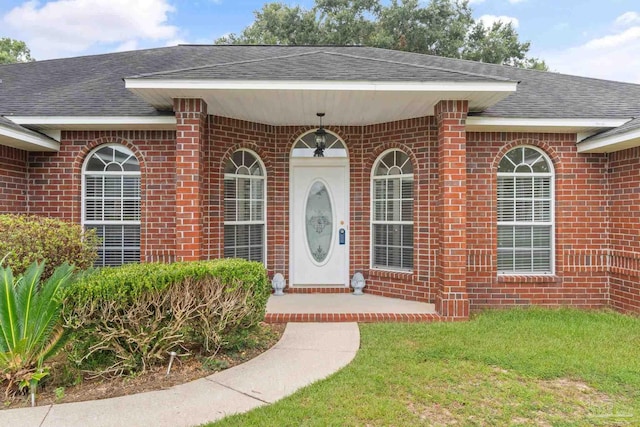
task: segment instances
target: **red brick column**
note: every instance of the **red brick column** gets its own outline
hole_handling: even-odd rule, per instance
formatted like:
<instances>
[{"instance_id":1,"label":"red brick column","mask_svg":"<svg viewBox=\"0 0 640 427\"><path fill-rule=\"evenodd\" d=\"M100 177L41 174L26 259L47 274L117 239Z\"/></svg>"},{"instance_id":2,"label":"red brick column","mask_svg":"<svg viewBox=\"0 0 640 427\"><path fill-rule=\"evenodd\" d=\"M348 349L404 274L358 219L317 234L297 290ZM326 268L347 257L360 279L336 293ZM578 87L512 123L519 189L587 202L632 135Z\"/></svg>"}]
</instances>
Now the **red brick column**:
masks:
<instances>
[{"instance_id":1,"label":"red brick column","mask_svg":"<svg viewBox=\"0 0 640 427\"><path fill-rule=\"evenodd\" d=\"M451 319L464 319L469 317L469 302L466 283L466 228L467 224L466 211L466 138L465 125L468 109L468 101L440 101L435 107L435 114L438 126L438 164L440 196L438 205L440 224L439 236L438 277L438 291L436 297L436 310L444 317Z\"/></svg>"},{"instance_id":2,"label":"red brick column","mask_svg":"<svg viewBox=\"0 0 640 427\"><path fill-rule=\"evenodd\" d=\"M205 144L207 109L206 103L200 99L175 99L174 106L176 122L176 261L189 261L203 259L204 255L203 245L204 241L204 220L203 216L205 190L204 186L205 170L204 148Z\"/></svg>"}]
</instances>

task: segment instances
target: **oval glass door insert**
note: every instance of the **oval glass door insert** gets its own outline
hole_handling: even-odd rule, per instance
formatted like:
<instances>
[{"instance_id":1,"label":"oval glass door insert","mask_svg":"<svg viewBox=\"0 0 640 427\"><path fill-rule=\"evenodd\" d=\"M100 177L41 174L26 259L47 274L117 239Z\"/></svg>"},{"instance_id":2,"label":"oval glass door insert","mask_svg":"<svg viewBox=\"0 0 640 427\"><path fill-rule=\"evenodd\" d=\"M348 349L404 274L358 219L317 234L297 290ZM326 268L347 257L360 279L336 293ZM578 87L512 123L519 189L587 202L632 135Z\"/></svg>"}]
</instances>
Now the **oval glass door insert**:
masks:
<instances>
[{"instance_id":1,"label":"oval glass door insert","mask_svg":"<svg viewBox=\"0 0 640 427\"><path fill-rule=\"evenodd\" d=\"M333 234L333 218L331 200L326 186L321 181L315 181L311 187L307 198L305 216L307 244L312 257L316 263L323 263L328 257L331 245Z\"/></svg>"}]
</instances>

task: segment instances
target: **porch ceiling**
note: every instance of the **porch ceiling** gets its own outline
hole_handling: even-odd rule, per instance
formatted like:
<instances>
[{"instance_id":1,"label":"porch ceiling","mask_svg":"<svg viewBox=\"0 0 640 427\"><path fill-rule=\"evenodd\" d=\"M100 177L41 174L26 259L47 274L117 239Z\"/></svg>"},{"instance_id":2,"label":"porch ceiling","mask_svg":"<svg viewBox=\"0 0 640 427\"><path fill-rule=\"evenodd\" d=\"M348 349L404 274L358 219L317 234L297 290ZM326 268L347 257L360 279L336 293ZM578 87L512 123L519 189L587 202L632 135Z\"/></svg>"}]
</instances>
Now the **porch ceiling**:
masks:
<instances>
[{"instance_id":1,"label":"porch ceiling","mask_svg":"<svg viewBox=\"0 0 640 427\"><path fill-rule=\"evenodd\" d=\"M433 115L435 105L441 100L468 100L470 111L481 111L505 98L515 91L517 83L511 82L330 82L303 81L218 81L125 79L126 87L159 110L172 110L174 98L202 98L208 105L209 114L274 125L305 125L317 123L316 113L325 112L324 124L329 125L365 125Z\"/></svg>"}]
</instances>

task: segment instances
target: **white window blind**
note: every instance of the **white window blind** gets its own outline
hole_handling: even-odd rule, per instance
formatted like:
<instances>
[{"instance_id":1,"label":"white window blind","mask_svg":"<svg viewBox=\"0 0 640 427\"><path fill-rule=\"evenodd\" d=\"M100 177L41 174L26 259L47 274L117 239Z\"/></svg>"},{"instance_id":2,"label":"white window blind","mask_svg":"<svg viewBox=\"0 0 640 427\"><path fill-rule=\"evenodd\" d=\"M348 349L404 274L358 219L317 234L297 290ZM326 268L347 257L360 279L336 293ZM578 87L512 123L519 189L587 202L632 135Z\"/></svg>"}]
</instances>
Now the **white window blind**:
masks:
<instances>
[{"instance_id":1,"label":"white window blind","mask_svg":"<svg viewBox=\"0 0 640 427\"><path fill-rule=\"evenodd\" d=\"M502 274L551 274L553 270L553 173L551 163L547 157L536 148L522 146L509 151L499 163L498 172L497 206L498 234L498 272Z\"/></svg>"},{"instance_id":2,"label":"white window blind","mask_svg":"<svg viewBox=\"0 0 640 427\"><path fill-rule=\"evenodd\" d=\"M405 153L399 150L392 150L382 154L376 162L372 180L372 267L377 268L408 271L413 269L413 171L411 161Z\"/></svg>"},{"instance_id":3,"label":"white window blind","mask_svg":"<svg viewBox=\"0 0 640 427\"><path fill-rule=\"evenodd\" d=\"M83 172L83 224L86 229L95 229L102 242L98 251L99 257L95 266L115 266L127 263L140 262L140 228L141 206L140 173L139 164L134 154L124 146L107 145L99 148L88 157Z\"/></svg>"},{"instance_id":4,"label":"white window blind","mask_svg":"<svg viewBox=\"0 0 640 427\"><path fill-rule=\"evenodd\" d=\"M265 262L265 178L263 168L256 155L246 150L239 150L232 155L225 168L224 183L224 256L231 258L241 258L254 261Z\"/></svg>"}]
</instances>

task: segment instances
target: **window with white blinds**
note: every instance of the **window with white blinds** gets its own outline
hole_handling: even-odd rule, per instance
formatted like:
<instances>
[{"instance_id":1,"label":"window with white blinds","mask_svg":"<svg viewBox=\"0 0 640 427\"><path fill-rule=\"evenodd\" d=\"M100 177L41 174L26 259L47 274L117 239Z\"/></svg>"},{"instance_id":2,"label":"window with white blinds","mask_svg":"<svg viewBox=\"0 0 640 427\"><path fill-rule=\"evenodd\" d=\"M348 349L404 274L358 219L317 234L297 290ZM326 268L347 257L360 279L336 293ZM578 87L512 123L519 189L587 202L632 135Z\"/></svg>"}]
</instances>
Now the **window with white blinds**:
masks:
<instances>
[{"instance_id":1,"label":"window with white blinds","mask_svg":"<svg viewBox=\"0 0 640 427\"><path fill-rule=\"evenodd\" d=\"M115 266L127 263L140 262L140 228L141 206L140 171L139 163L134 154L125 146L107 145L99 148L89 155L83 168L83 224L86 229L95 229L102 242L98 250L99 256L95 266Z\"/></svg>"},{"instance_id":2,"label":"window with white blinds","mask_svg":"<svg viewBox=\"0 0 640 427\"><path fill-rule=\"evenodd\" d=\"M265 175L263 167L258 157L252 152L245 150L239 150L234 153L226 164L224 172L224 256L230 258L241 258L253 261L265 262Z\"/></svg>"},{"instance_id":3,"label":"window with white blinds","mask_svg":"<svg viewBox=\"0 0 640 427\"><path fill-rule=\"evenodd\" d=\"M500 162L498 168L497 208L498 244L498 274L553 274L554 210L554 185L552 164L545 154L533 147L522 146L509 151Z\"/></svg>"},{"instance_id":4,"label":"window with white blinds","mask_svg":"<svg viewBox=\"0 0 640 427\"><path fill-rule=\"evenodd\" d=\"M375 163L372 179L372 213L371 217L372 243L372 266L376 268L407 271L411 271L413 266L413 170L411 162L407 154L399 150L391 150L382 154Z\"/></svg>"}]
</instances>

